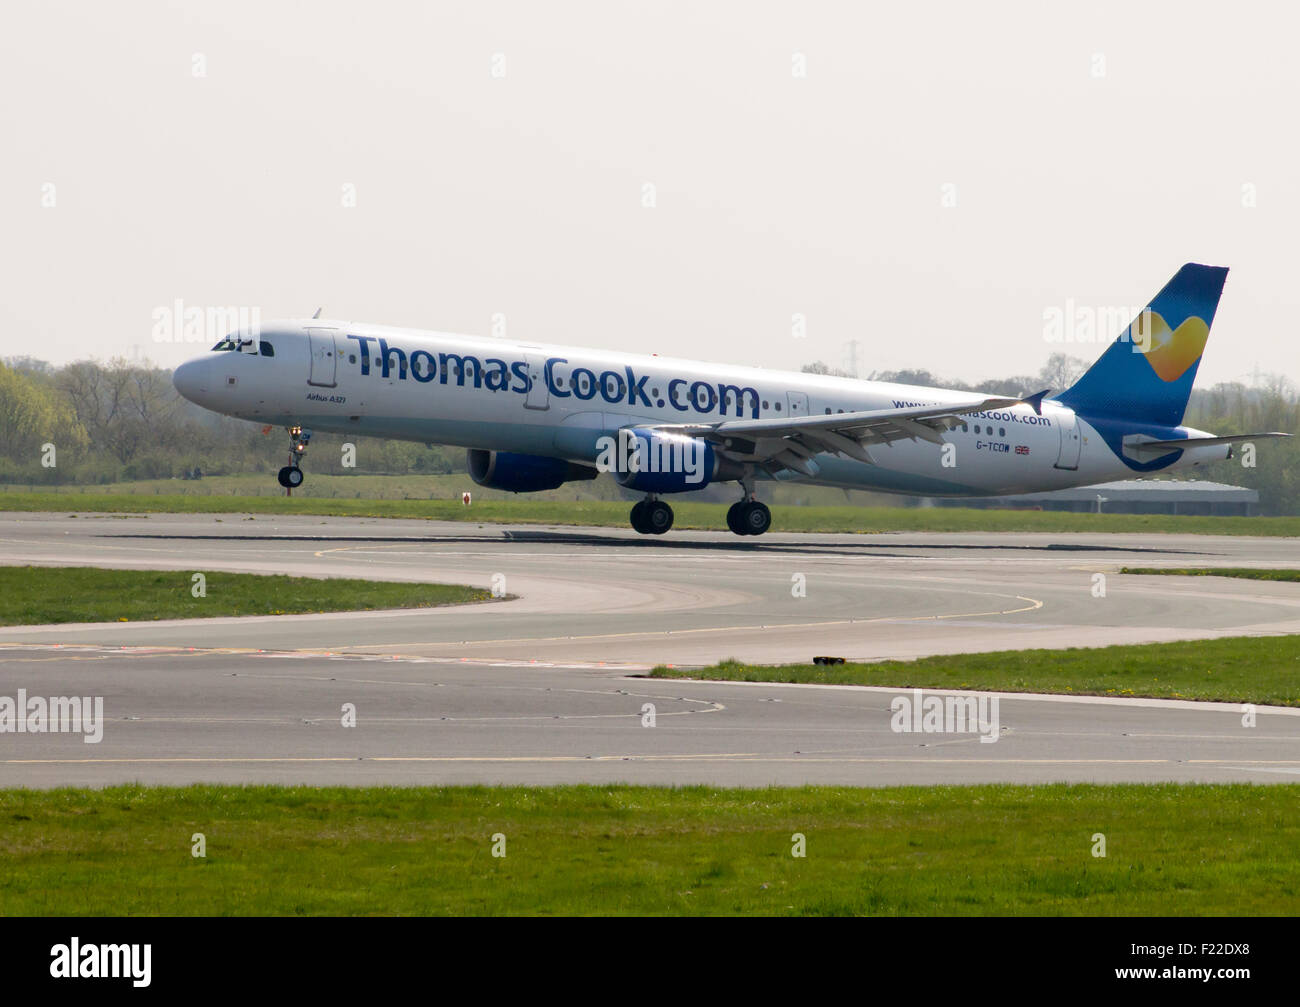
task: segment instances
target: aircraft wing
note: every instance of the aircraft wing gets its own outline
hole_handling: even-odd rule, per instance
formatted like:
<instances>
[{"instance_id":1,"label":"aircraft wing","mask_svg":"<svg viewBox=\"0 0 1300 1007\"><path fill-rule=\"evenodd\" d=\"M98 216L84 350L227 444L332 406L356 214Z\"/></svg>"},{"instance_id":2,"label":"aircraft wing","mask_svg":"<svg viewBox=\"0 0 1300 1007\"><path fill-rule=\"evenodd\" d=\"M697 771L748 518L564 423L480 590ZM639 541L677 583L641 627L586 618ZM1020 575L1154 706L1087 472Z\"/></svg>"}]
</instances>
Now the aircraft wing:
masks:
<instances>
[{"instance_id":1,"label":"aircraft wing","mask_svg":"<svg viewBox=\"0 0 1300 1007\"><path fill-rule=\"evenodd\" d=\"M920 439L943 445L942 433L967 421L961 417L984 411L1007 408L1026 400L1009 397L987 397L945 404L779 418L720 420L714 423L656 424L643 427L667 434L705 438L730 456L740 460L789 468L809 476L815 473L806 462L817 454L829 451L872 464L876 463L868 449L874 445L887 446L895 440Z\"/></svg>"}]
</instances>

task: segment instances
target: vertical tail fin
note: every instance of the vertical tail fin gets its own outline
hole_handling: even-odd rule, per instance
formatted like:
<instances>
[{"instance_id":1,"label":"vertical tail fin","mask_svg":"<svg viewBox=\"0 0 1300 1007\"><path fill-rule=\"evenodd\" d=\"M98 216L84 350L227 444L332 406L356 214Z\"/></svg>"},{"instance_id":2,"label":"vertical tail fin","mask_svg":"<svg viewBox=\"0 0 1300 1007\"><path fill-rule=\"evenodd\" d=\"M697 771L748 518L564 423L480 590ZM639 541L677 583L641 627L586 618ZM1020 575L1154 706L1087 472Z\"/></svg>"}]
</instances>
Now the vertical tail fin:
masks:
<instances>
[{"instance_id":1,"label":"vertical tail fin","mask_svg":"<svg viewBox=\"0 0 1300 1007\"><path fill-rule=\"evenodd\" d=\"M1081 415L1137 421L1173 427L1182 422L1189 396L1229 269L1191 263L1184 265L1088 371L1070 388L1055 398Z\"/></svg>"}]
</instances>

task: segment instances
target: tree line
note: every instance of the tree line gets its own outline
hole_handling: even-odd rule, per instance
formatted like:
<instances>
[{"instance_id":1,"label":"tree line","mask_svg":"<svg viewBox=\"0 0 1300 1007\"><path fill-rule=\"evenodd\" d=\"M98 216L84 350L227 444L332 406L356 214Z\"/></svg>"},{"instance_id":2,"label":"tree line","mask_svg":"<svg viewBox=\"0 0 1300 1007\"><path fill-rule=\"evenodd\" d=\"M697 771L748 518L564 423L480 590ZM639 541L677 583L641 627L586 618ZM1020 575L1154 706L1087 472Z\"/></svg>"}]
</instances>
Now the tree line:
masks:
<instances>
[{"instance_id":1,"label":"tree line","mask_svg":"<svg viewBox=\"0 0 1300 1007\"><path fill-rule=\"evenodd\" d=\"M124 481L251 473L273 474L285 461L288 441L283 429L220 416L189 403L173 390L170 370L117 357L106 362L83 360L60 367L29 357L11 357L0 363L0 484L45 485L92 485ZM1300 427L1300 402L1294 385L1275 375L1256 384L1226 383L1192 391L1185 424L1220 434L1276 430L1294 434ZM401 441L320 433L315 436L307 460L312 471L324 474L440 474L465 471L464 451ZM1242 456L1178 474L1177 478L1200 478L1253 488L1260 492L1260 511L1267 514L1300 514L1300 440L1259 442L1252 467L1242 466ZM1087 368L1090 362L1056 352L1038 373L970 383L920 370L876 372L869 379L961 389L992 395L1018 395L1050 388L1056 391L1069 387ZM343 442L356 444L355 467L343 467ZM815 361L802 368L807 373L844 374Z\"/></svg>"},{"instance_id":2,"label":"tree line","mask_svg":"<svg viewBox=\"0 0 1300 1007\"><path fill-rule=\"evenodd\" d=\"M287 458L288 439L284 429L221 416L192 404L174 392L170 370L117 357L106 362L80 361L58 368L29 357L17 357L0 364L0 484L88 485L147 479L187 478L246 473L274 473ZM311 470L324 474L439 474L464 469L463 452L383 439L321 433L314 436L308 456ZM355 444L355 467L343 467L343 442Z\"/></svg>"}]
</instances>

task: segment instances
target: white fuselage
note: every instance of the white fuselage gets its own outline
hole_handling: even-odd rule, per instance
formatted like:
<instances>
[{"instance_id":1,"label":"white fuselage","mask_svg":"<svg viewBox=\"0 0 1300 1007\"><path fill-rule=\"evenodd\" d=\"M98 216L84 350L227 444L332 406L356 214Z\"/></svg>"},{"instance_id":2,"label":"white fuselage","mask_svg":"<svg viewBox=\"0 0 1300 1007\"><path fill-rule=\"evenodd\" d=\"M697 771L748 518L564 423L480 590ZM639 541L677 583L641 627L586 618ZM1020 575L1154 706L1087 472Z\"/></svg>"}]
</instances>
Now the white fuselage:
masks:
<instances>
[{"instance_id":1,"label":"white fuselage","mask_svg":"<svg viewBox=\"0 0 1300 1007\"><path fill-rule=\"evenodd\" d=\"M716 422L725 418L767 419L969 401L972 393L635 354L321 320L266 323L243 349L211 352L180 366L175 385L188 398L209 409L255 422L595 462L599 439L629 425ZM777 479L926 496L1003 495L1056 489L1130 476L1134 472L1088 421L1048 398L1039 415L1026 403L992 413L965 415L965 424L942 435L950 449L920 439L872 447L873 464L826 453L815 457L814 477L782 470ZM1184 449L1164 469L1225 458L1223 445ZM261 343L273 347L273 356L258 351Z\"/></svg>"}]
</instances>

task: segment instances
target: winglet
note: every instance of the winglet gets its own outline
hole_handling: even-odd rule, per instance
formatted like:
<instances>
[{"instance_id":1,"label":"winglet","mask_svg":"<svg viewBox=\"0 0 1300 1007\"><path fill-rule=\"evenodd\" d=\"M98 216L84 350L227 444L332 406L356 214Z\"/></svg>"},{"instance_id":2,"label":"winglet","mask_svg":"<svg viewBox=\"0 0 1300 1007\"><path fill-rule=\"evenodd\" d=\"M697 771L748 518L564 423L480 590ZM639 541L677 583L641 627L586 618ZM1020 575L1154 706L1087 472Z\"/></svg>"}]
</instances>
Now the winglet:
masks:
<instances>
[{"instance_id":1,"label":"winglet","mask_svg":"<svg viewBox=\"0 0 1300 1007\"><path fill-rule=\"evenodd\" d=\"M1021 399L1024 403L1029 404L1037 415L1042 415L1042 399L1052 390L1048 388L1031 395L1025 396Z\"/></svg>"},{"instance_id":2,"label":"winglet","mask_svg":"<svg viewBox=\"0 0 1300 1007\"><path fill-rule=\"evenodd\" d=\"M315 312L312 316L313 319L319 319L322 311L322 307L318 307Z\"/></svg>"}]
</instances>

